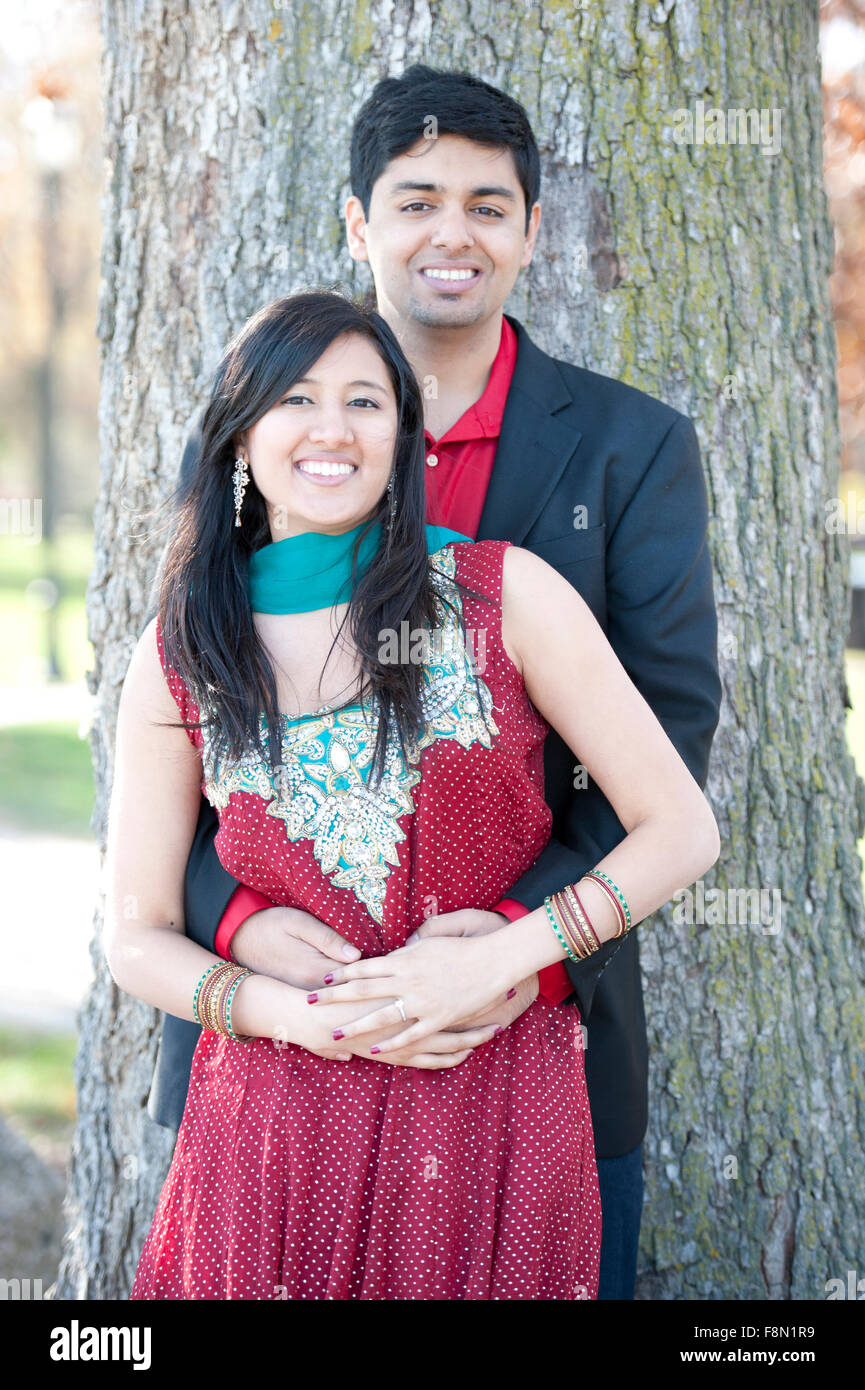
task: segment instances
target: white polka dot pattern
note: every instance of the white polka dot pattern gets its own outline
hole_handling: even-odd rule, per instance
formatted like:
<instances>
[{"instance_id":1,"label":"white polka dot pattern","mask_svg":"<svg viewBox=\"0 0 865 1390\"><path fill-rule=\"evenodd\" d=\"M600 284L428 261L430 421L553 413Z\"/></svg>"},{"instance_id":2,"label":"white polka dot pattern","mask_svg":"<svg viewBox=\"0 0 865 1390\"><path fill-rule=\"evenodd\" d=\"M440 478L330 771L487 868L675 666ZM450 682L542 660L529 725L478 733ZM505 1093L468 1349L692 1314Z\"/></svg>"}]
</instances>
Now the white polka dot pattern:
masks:
<instances>
[{"instance_id":1,"label":"white polka dot pattern","mask_svg":"<svg viewBox=\"0 0 865 1390\"><path fill-rule=\"evenodd\" d=\"M345 1063L324 1060L295 1045L260 1039L246 1045L203 1031L194 1054L187 1102L174 1154L137 1270L131 1299L567 1300L596 1298L601 1217L578 1009L537 1001L514 1023L456 1067L432 1072L357 1058ZM327 922L370 957L393 950L429 913L492 907L533 863L549 838L552 816L543 799L543 742L549 726L530 702L521 677L501 643L500 602L504 541L454 543L458 579L493 598L496 606L463 596L464 623L485 645L482 676L493 697L497 732L489 747L442 738L423 749L413 811L400 819L399 863L389 875L381 923L374 920L355 894L328 881L306 840L291 842L261 796L236 791L221 810L216 850L231 874L280 903L301 907ZM184 718L199 717L188 689L165 660L160 633L158 646L169 685ZM188 736L201 749L200 730Z\"/></svg>"}]
</instances>

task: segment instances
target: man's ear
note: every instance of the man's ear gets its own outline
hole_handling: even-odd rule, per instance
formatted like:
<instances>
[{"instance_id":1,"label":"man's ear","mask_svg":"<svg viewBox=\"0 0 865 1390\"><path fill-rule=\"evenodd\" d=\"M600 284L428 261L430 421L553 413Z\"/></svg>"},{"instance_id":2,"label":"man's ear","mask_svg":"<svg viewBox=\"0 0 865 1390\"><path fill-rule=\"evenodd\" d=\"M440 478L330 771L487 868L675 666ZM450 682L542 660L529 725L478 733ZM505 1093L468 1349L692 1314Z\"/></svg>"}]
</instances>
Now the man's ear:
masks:
<instances>
[{"instance_id":1,"label":"man's ear","mask_svg":"<svg viewBox=\"0 0 865 1390\"><path fill-rule=\"evenodd\" d=\"M532 208L529 220L529 225L526 235L526 243L521 261L521 269L531 264L541 219L541 203L536 201Z\"/></svg>"},{"instance_id":2,"label":"man's ear","mask_svg":"<svg viewBox=\"0 0 865 1390\"><path fill-rule=\"evenodd\" d=\"M366 221L361 200L355 195L351 195L347 198L344 210L344 214L346 229L346 240L350 254L355 261L368 261L368 254L366 243Z\"/></svg>"}]
</instances>

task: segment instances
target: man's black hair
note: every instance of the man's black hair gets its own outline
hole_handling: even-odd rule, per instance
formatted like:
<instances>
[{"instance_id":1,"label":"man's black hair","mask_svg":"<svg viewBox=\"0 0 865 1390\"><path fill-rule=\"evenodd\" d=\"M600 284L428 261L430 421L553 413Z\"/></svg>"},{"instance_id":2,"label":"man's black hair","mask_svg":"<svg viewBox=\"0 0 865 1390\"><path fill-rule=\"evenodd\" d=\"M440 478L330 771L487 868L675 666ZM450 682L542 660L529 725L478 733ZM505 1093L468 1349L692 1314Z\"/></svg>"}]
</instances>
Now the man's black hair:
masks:
<instances>
[{"instance_id":1,"label":"man's black hair","mask_svg":"<svg viewBox=\"0 0 865 1390\"><path fill-rule=\"evenodd\" d=\"M540 159L531 124L523 106L509 95L467 72L434 69L420 63L408 67L400 77L387 77L378 82L356 116L351 136L350 179L352 193L359 198L368 219L372 188L389 162L410 149L433 128L437 135L458 135L491 148L510 149L526 203L526 232L532 207L538 199L540 188ZM435 118L436 126L431 128L431 117Z\"/></svg>"}]
</instances>

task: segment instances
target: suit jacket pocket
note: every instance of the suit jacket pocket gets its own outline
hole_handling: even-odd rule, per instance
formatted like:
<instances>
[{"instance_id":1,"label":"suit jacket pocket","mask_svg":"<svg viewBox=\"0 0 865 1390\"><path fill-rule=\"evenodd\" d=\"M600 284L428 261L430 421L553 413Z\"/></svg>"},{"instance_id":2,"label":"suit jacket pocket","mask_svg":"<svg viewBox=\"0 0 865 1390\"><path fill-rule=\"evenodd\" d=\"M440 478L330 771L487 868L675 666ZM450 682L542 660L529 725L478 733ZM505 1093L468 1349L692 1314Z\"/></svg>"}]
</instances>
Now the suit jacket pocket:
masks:
<instances>
[{"instance_id":1,"label":"suit jacket pocket","mask_svg":"<svg viewBox=\"0 0 865 1390\"><path fill-rule=\"evenodd\" d=\"M566 534L549 539L535 541L527 540L524 546L556 568L561 568L604 553L606 545L606 522L594 527L583 529L574 528Z\"/></svg>"}]
</instances>

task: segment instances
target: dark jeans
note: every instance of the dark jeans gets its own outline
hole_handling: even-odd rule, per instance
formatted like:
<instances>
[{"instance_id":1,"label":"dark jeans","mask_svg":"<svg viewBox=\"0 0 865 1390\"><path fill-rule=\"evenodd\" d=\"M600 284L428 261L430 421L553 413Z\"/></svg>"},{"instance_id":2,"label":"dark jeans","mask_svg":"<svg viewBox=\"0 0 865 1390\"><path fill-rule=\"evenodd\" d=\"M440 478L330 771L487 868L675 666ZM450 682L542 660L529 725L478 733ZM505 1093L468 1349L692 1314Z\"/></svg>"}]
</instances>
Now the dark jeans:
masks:
<instances>
[{"instance_id":1,"label":"dark jeans","mask_svg":"<svg viewBox=\"0 0 865 1390\"><path fill-rule=\"evenodd\" d=\"M624 1156L596 1160L597 1166L602 1216L602 1232L598 1300L634 1300L639 1235L643 1200L642 1145L638 1146Z\"/></svg>"}]
</instances>

